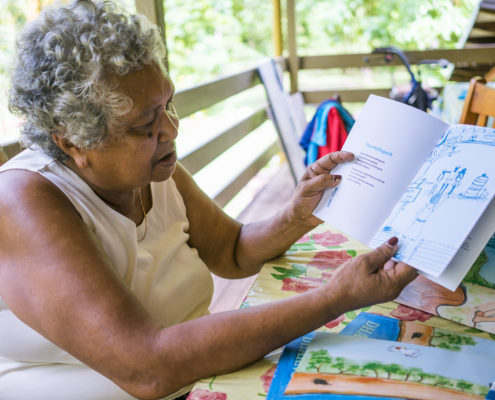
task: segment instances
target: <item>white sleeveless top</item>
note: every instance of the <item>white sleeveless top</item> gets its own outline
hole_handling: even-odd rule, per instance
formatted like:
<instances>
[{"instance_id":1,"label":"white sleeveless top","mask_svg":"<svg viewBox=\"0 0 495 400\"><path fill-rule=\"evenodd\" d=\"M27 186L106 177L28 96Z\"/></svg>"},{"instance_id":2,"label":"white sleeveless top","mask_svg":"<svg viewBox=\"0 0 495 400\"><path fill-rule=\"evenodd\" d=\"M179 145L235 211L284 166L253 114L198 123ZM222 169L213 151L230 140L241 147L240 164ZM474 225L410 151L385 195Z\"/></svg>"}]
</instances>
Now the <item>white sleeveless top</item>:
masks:
<instances>
[{"instance_id":1,"label":"white sleeveless top","mask_svg":"<svg viewBox=\"0 0 495 400\"><path fill-rule=\"evenodd\" d=\"M111 208L99 198L79 176L61 163L54 160L39 149L27 149L0 167L0 172L12 169L20 169L38 172L57 186L70 200L109 258L115 270L152 316L166 327L207 314L213 291L213 284L209 271L195 249L188 246L188 223L184 202L172 178L151 185L153 205L148 214L148 227L143 242L137 242L144 234L144 223L136 227L134 222ZM132 398L109 380L88 368L69 354L56 346L18 319L0 297L0 399L70 399L74 400L87 399L125 399Z\"/></svg>"}]
</instances>

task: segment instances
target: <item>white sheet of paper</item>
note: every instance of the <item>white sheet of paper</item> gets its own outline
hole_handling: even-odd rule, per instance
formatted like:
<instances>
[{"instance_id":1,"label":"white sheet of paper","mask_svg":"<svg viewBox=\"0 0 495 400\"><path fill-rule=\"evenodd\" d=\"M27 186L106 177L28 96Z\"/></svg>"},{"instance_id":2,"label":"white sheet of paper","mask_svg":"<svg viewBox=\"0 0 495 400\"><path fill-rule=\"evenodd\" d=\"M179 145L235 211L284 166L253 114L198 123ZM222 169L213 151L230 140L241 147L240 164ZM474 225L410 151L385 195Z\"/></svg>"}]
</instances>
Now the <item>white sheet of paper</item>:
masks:
<instances>
[{"instance_id":1,"label":"white sheet of paper","mask_svg":"<svg viewBox=\"0 0 495 400\"><path fill-rule=\"evenodd\" d=\"M337 189L327 191L315 210L314 215L358 240L368 245L427 158L432 149L449 126L437 119L411 107L393 100L371 95L368 99L348 137L342 150L353 152L356 160L338 166L332 173L342 175L342 180Z\"/></svg>"},{"instance_id":2,"label":"white sheet of paper","mask_svg":"<svg viewBox=\"0 0 495 400\"><path fill-rule=\"evenodd\" d=\"M493 199L483 214L478 223L470 233L465 243L451 261L448 266L440 276L436 277L423 273L427 278L453 291L455 291L473 264L473 259L476 259L492 236L495 229L495 199Z\"/></svg>"},{"instance_id":3,"label":"white sheet of paper","mask_svg":"<svg viewBox=\"0 0 495 400\"><path fill-rule=\"evenodd\" d=\"M427 161L415 177L374 239L369 243L370 247L376 247L389 237L396 235L399 239L399 250L394 258L405 262L434 277L439 277L454 259L470 234L481 219L495 192L495 165L492 161L494 156L495 131L475 126L465 125L452 125L432 151ZM492 230L481 244L475 243L482 249L490 237ZM478 254L473 259L466 261L468 269Z\"/></svg>"}]
</instances>

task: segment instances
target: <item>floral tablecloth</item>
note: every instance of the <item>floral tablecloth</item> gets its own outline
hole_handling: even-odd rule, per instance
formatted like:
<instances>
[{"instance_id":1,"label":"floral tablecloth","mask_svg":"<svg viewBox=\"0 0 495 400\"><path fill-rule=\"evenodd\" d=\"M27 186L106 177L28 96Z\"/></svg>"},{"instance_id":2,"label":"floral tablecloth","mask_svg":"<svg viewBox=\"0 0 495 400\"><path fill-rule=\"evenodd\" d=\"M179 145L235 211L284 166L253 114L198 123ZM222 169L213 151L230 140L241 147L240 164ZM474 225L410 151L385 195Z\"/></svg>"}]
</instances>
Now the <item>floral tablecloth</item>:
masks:
<instances>
[{"instance_id":1,"label":"floral tablecloth","mask_svg":"<svg viewBox=\"0 0 495 400\"><path fill-rule=\"evenodd\" d=\"M282 256L265 264L240 308L253 306L303 293L324 283L340 265L353 257L366 252L370 249L327 225L322 224L299 240ZM241 370L221 376L199 380L187 400L250 400L266 397L278 358L282 351L282 347L268 355L263 359ZM321 330L338 333L353 319L360 313L364 311L431 326L465 334L475 335L484 338L493 339L493 335L474 329L395 302L389 302L348 312L327 323Z\"/></svg>"}]
</instances>

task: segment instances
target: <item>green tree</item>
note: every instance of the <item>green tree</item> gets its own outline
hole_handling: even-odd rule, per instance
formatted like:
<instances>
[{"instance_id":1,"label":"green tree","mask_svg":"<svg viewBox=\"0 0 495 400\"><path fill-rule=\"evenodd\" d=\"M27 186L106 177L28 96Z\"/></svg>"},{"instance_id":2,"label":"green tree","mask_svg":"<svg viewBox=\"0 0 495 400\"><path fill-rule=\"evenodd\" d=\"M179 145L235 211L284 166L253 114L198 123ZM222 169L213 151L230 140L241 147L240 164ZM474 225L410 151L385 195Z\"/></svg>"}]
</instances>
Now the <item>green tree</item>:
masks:
<instances>
[{"instance_id":1,"label":"green tree","mask_svg":"<svg viewBox=\"0 0 495 400\"><path fill-rule=\"evenodd\" d=\"M317 373L320 373L320 369L325 365L331 364L332 360L332 359L328 353L328 352L329 351L321 349L323 350L311 351L310 354L310 358L307 365L307 371L315 369Z\"/></svg>"},{"instance_id":2,"label":"green tree","mask_svg":"<svg viewBox=\"0 0 495 400\"><path fill-rule=\"evenodd\" d=\"M250 64L255 65L261 58L271 55L272 44L271 39L271 2L256 0L251 1L235 0L197 0L193 2L186 2L179 0L164 0L167 43L169 51L169 62L172 79L181 87L187 86L211 79L215 76L236 71L244 68Z\"/></svg>"},{"instance_id":3,"label":"green tree","mask_svg":"<svg viewBox=\"0 0 495 400\"><path fill-rule=\"evenodd\" d=\"M431 48L454 48L466 31L479 0L405 0L398 2L386 0L298 0L296 4L297 12L297 45L299 55L368 52L375 47L393 45L409 50ZM194 1L164 0L169 67L172 79L179 90L209 80L219 75L235 72L257 64L261 58L272 55L272 3L265 0L198 0ZM29 2L18 0L0 0L0 81L0 119L6 120L10 117L6 109L6 95L8 84L8 73L14 52L14 39L17 31L26 21L25 7ZM125 7L132 9L133 0L114 0ZM38 0L41 6L48 5L53 0ZM356 82L356 76L350 76L349 80ZM337 71L339 83L343 75ZM0 143L5 133L0 131Z\"/></svg>"},{"instance_id":4,"label":"green tree","mask_svg":"<svg viewBox=\"0 0 495 400\"><path fill-rule=\"evenodd\" d=\"M383 370L383 364L382 364L378 362L370 362L363 365L363 369L364 371L371 370L375 375L375 377L379 377L379 372Z\"/></svg>"},{"instance_id":5,"label":"green tree","mask_svg":"<svg viewBox=\"0 0 495 400\"><path fill-rule=\"evenodd\" d=\"M432 48L454 48L470 24L472 15L478 4L478 0L405 0L398 2L386 0L297 0L296 6L298 53L302 55L368 52L375 47L393 45L409 50ZM170 51L169 60L172 78L180 88L209 79L216 75L232 72L258 62L260 58L272 55L272 3L264 0L197 0L191 3L179 0L164 0L168 47Z\"/></svg>"},{"instance_id":6,"label":"green tree","mask_svg":"<svg viewBox=\"0 0 495 400\"><path fill-rule=\"evenodd\" d=\"M451 387L453 386L451 380L448 378L441 376L437 376L433 383L431 384L434 386L447 387Z\"/></svg>"},{"instance_id":7,"label":"green tree","mask_svg":"<svg viewBox=\"0 0 495 400\"><path fill-rule=\"evenodd\" d=\"M14 0L0 0L0 6L2 11L0 14L0 75L6 75L8 72L9 63L11 62L14 51L14 38L18 30L22 28L26 21L26 15L19 2Z\"/></svg>"},{"instance_id":8,"label":"green tree","mask_svg":"<svg viewBox=\"0 0 495 400\"><path fill-rule=\"evenodd\" d=\"M344 373L354 375L362 375L362 366L359 364L347 360Z\"/></svg>"},{"instance_id":9,"label":"green tree","mask_svg":"<svg viewBox=\"0 0 495 400\"><path fill-rule=\"evenodd\" d=\"M429 385L433 385L434 383L438 379L439 375L427 373L423 373L423 376L422 383Z\"/></svg>"},{"instance_id":10,"label":"green tree","mask_svg":"<svg viewBox=\"0 0 495 400\"><path fill-rule=\"evenodd\" d=\"M341 357L337 357L333 363L332 364L332 368L333 368L337 369L339 374L342 374L346 368L346 361L345 359Z\"/></svg>"},{"instance_id":11,"label":"green tree","mask_svg":"<svg viewBox=\"0 0 495 400\"><path fill-rule=\"evenodd\" d=\"M396 374L397 375L403 372L403 368L401 365L397 364L393 363L395 364L388 364L383 366L383 370L387 373L387 379L390 379L392 374Z\"/></svg>"},{"instance_id":12,"label":"green tree","mask_svg":"<svg viewBox=\"0 0 495 400\"><path fill-rule=\"evenodd\" d=\"M437 347L448 350L461 351L463 346L472 346L476 345L476 341L472 337L465 335L460 335L455 333L442 330L438 329L435 329L433 339L432 337L431 344L432 346Z\"/></svg>"},{"instance_id":13,"label":"green tree","mask_svg":"<svg viewBox=\"0 0 495 400\"><path fill-rule=\"evenodd\" d=\"M408 50L430 48L453 47L463 35L473 11L477 5L477 0L463 0L454 2L450 0L405 0L398 2L383 0L353 0L328 2L328 0L298 0L297 5L297 16L300 26L298 34L298 43L302 51L313 54L328 51L335 53L345 52L368 51L375 47L390 45L396 45Z\"/></svg>"},{"instance_id":14,"label":"green tree","mask_svg":"<svg viewBox=\"0 0 495 400\"><path fill-rule=\"evenodd\" d=\"M404 381L414 380L416 379L420 379L418 382L422 380L423 378L423 372L421 369L412 367L410 368L406 368L405 371L406 375L405 373Z\"/></svg>"},{"instance_id":15,"label":"green tree","mask_svg":"<svg viewBox=\"0 0 495 400\"><path fill-rule=\"evenodd\" d=\"M473 384L469 382L463 380L459 380L461 381L458 381L456 387L463 391L463 392L467 392L471 390L473 388Z\"/></svg>"}]
</instances>

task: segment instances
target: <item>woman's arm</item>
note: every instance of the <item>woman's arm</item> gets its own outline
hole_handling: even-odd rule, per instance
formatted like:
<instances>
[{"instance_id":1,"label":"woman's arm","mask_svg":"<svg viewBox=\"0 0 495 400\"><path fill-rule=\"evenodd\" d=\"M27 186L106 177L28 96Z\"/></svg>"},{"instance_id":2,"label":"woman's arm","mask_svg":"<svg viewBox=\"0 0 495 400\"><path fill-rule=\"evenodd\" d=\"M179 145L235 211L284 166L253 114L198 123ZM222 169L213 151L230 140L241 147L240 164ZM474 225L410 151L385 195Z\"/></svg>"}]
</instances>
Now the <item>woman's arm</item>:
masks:
<instances>
[{"instance_id":1,"label":"woman's arm","mask_svg":"<svg viewBox=\"0 0 495 400\"><path fill-rule=\"evenodd\" d=\"M261 357L270 351L305 333L315 329L346 311L366 305L395 298L401 290L416 275L411 268L403 264L390 263L386 270L382 266L396 250L395 246L383 246L363 256L358 257L339 269L330 283L318 289L284 300L257 307L207 316L166 328L161 327L147 312L133 294L118 277L68 199L52 184L39 175L23 171L8 171L0 174L0 255L0 295L15 314L24 322L92 368L111 379L129 393L143 399L160 398L201 378L237 369Z\"/></svg>"},{"instance_id":2,"label":"woman's arm","mask_svg":"<svg viewBox=\"0 0 495 400\"><path fill-rule=\"evenodd\" d=\"M329 174L337 164L352 160L353 154L346 152L334 152L320 159L309 167L301 179L289 204L274 216L263 221L242 225L230 218L209 198L202 192L184 168L179 165L175 174L174 179L184 199L190 224L190 244L198 249L200 255L214 273L225 278L238 278L252 275L258 272L263 263L283 253L299 238L322 222L312 214L325 189L336 186L340 181L339 177Z\"/></svg>"}]
</instances>

